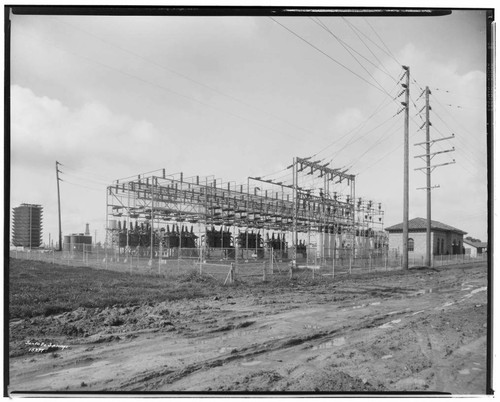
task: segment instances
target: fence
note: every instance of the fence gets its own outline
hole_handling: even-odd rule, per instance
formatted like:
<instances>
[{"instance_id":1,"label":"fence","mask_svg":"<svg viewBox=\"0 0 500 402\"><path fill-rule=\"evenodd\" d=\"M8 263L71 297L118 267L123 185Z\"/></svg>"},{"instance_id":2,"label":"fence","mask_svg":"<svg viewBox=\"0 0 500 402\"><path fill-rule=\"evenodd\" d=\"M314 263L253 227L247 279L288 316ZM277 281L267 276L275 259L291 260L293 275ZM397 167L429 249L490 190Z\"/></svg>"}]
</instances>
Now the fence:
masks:
<instances>
[{"instance_id":1,"label":"fence","mask_svg":"<svg viewBox=\"0 0 500 402\"><path fill-rule=\"evenodd\" d=\"M392 252L367 254L354 258L347 250L337 250L334 258L321 257L316 249L310 247L306 253L298 253L295 260L291 261L292 250L252 249L154 249L151 257L151 251L136 252L86 245L82 245L70 251L38 250L10 250L10 257L21 259L42 261L76 267L84 266L101 269L140 274L159 275L169 277L174 277L191 272L209 275L225 283L237 281L264 281L272 277L303 278L335 277L341 275L352 275L380 271L399 270L402 266L402 256ZM441 267L446 265L476 261L487 261L487 254L478 254L476 258L467 254L433 256L432 267ZM409 267L424 266L424 255L409 254Z\"/></svg>"}]
</instances>

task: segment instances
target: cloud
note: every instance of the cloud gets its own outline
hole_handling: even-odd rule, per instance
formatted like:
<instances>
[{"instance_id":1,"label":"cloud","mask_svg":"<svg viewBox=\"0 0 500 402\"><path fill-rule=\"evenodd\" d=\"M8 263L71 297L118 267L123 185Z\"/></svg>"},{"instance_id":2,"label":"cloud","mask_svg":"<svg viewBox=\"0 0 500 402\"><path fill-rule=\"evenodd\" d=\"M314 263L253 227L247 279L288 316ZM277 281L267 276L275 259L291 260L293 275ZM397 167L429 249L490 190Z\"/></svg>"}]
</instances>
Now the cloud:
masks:
<instances>
[{"instance_id":1,"label":"cloud","mask_svg":"<svg viewBox=\"0 0 500 402\"><path fill-rule=\"evenodd\" d=\"M124 155L122 159L118 158L116 163L122 164L143 159L143 155L148 153L153 143L164 144L168 139L169 146L165 151L172 156L176 154L175 147L165 134L160 133L151 123L143 120L135 120L123 115L115 114L104 104L97 102L86 103L79 108L70 109L57 100L37 96L29 89L14 85L11 90L12 98L12 129L11 133L12 153L12 162L35 167L57 159L69 161L76 167L84 166L90 162L101 161L101 163L114 158L117 153Z\"/></svg>"},{"instance_id":2,"label":"cloud","mask_svg":"<svg viewBox=\"0 0 500 402\"><path fill-rule=\"evenodd\" d=\"M82 231L85 223L90 221L94 227L103 225L105 213L105 187L113 179L137 173L137 167L130 167L139 164L146 170L158 169L166 159L174 162L179 158L174 135L160 131L150 122L143 120L135 120L126 116L113 113L106 105L98 102L87 103L77 108L69 108L58 100L35 95L30 89L15 85L11 86L11 199L12 207L23 202L38 203L44 205L45 237L56 234L57 209L55 161L63 162L61 187L65 233ZM92 176L84 174L87 170L94 172Z\"/></svg>"}]
</instances>

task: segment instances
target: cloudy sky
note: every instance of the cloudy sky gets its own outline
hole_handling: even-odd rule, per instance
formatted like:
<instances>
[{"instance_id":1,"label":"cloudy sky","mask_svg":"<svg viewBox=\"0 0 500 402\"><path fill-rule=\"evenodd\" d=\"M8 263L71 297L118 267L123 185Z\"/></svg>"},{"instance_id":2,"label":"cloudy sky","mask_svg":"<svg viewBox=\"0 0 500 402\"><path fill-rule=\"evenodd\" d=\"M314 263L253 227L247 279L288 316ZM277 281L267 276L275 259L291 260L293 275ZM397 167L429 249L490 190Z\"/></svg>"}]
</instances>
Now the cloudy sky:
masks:
<instances>
[{"instance_id":1,"label":"cloudy sky","mask_svg":"<svg viewBox=\"0 0 500 402\"><path fill-rule=\"evenodd\" d=\"M410 218L426 216L425 196L425 174L413 169L424 166L424 161L414 157L423 153L423 148L412 145L425 140L425 130L419 130L425 115L417 113L424 107L423 89L427 86L431 89L431 136L435 139L456 135L454 139L433 144L433 153L455 147L455 151L434 156L433 164L457 162L434 169L431 184L441 186L432 192L432 218L461 229L486 242L487 238L486 36L487 16L486 11L462 10L443 16L401 17L352 16L244 17L160 16L142 17L104 16L11 15L11 207L27 202L44 206L44 242L58 237L55 161L62 163L61 188L63 234L84 231L86 222L99 241L104 241L106 188L113 180L163 168L169 173L184 172L185 176L211 175L229 182L246 183L248 175L291 182L291 171L286 169L295 157L313 156L333 168L344 167L356 176L356 196L382 203L386 227L402 221L404 113L400 113L402 64L410 67Z\"/></svg>"}]
</instances>

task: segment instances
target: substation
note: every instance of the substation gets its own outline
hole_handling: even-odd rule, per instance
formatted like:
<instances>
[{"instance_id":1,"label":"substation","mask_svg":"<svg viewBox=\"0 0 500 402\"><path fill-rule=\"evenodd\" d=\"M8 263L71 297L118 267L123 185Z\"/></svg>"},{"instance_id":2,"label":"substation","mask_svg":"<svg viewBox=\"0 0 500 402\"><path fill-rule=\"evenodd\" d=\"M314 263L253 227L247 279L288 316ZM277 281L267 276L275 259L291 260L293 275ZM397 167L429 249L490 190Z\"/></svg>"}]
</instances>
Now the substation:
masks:
<instances>
[{"instance_id":1,"label":"substation","mask_svg":"<svg viewBox=\"0 0 500 402\"><path fill-rule=\"evenodd\" d=\"M192 258L203 260L256 260L274 257L281 260L320 265L335 258L357 258L369 255L382 255L387 246L386 236L383 231L383 212L381 204L355 196L355 176L342 169L333 169L310 158L296 158L287 169L292 169L292 183L278 182L250 176L245 184L226 182L213 176L196 176L186 177L181 173L169 174L164 169L116 181L107 188L106 243L120 255L129 254L141 257L168 259Z\"/></svg>"}]
</instances>

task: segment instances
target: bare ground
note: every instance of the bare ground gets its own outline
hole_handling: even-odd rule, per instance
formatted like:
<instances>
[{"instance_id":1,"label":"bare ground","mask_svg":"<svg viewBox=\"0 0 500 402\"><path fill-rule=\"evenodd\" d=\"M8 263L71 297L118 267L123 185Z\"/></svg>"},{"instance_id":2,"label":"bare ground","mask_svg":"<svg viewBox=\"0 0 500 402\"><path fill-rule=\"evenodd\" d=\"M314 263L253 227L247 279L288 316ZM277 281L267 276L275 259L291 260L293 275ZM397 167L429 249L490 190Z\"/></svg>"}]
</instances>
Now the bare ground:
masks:
<instances>
[{"instance_id":1,"label":"bare ground","mask_svg":"<svg viewBox=\"0 0 500 402\"><path fill-rule=\"evenodd\" d=\"M273 289L248 286L234 286L220 296L99 309L82 308L54 316L10 320L10 391L17 394L27 391L70 392L104 391L214 393L251 392L399 393L408 391L461 394L486 394L487 270L484 263L479 265L465 265L435 270L427 269L376 274L342 279L324 279L321 285L296 282L276 284ZM30 351L38 341L45 353Z\"/></svg>"}]
</instances>

